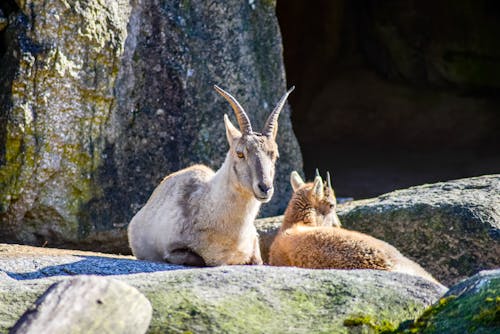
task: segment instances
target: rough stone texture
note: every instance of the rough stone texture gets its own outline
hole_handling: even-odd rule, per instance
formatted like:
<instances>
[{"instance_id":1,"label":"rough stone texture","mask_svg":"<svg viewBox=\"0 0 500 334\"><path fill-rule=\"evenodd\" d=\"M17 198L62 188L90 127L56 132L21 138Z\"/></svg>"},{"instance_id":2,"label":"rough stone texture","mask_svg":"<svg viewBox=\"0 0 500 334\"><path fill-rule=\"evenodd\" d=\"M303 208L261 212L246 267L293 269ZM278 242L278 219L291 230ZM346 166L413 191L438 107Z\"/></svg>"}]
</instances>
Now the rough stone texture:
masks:
<instances>
[{"instance_id":1,"label":"rough stone texture","mask_svg":"<svg viewBox=\"0 0 500 334\"><path fill-rule=\"evenodd\" d=\"M199 269L183 269L165 264L131 260L123 257L115 258L94 253L65 251L2 244L0 262L0 332L6 331L35 299L51 284L74 275L87 274L90 267L90 274L108 275L134 286L150 300L153 307L153 316L149 333L171 332L256 333L352 332L353 328L371 327L382 325L394 328L403 320L416 318L424 308L435 302L447 290L420 278L401 274L373 271L310 270L261 266L236 266ZM356 324L359 318L370 319L369 324Z\"/></svg>"},{"instance_id":2,"label":"rough stone texture","mask_svg":"<svg viewBox=\"0 0 500 334\"><path fill-rule=\"evenodd\" d=\"M483 271L464 281L451 288L440 301L425 311L423 315L416 321L410 324L402 325L400 331L404 333L464 333L487 334L500 333L500 270L494 270L490 271Z\"/></svg>"},{"instance_id":3,"label":"rough stone texture","mask_svg":"<svg viewBox=\"0 0 500 334\"><path fill-rule=\"evenodd\" d=\"M29 1L17 2L23 6L10 14L9 25L4 33L7 41L7 49L1 56L0 78L2 92L11 92L0 95L0 236L1 240L21 241L33 244L48 242L76 241L87 232L81 222L82 206L99 193L100 189L93 185L93 174L102 163L103 137L114 101L113 91L119 68L119 60L123 52L131 6L127 0L117 1L94 1L74 1L71 7L66 1Z\"/></svg>"},{"instance_id":4,"label":"rough stone texture","mask_svg":"<svg viewBox=\"0 0 500 334\"><path fill-rule=\"evenodd\" d=\"M276 234L280 227L283 220L283 215L279 216L257 219L255 223L259 236L261 255L264 262L268 264L270 247L275 238Z\"/></svg>"},{"instance_id":5,"label":"rough stone texture","mask_svg":"<svg viewBox=\"0 0 500 334\"><path fill-rule=\"evenodd\" d=\"M218 84L236 96L249 114L255 129L259 129L286 88L282 58L281 40L274 12L275 1L219 1L196 4L186 1L121 0L55 1L27 0L17 2L20 8L9 2L9 24L2 34L0 78L1 91L10 93L0 95L0 240L40 245L44 244L119 252L129 252L125 231L126 225L165 175L194 163L204 163L214 168L220 167L228 147L224 135L223 114L227 112L234 121L233 113L227 102L212 89L213 84ZM289 197L288 176L291 169L302 169L301 155L291 127L289 109L285 108L279 120L278 142L281 156L277 166L276 192L273 201L262 208L262 215L277 214L283 210Z\"/></svg>"},{"instance_id":6,"label":"rough stone texture","mask_svg":"<svg viewBox=\"0 0 500 334\"><path fill-rule=\"evenodd\" d=\"M344 227L363 232L388 242L400 250L403 254L416 261L445 285L451 285L482 270L500 267L500 175L484 176L419 186L392 192L373 199L352 202L338 206L338 215ZM268 254L269 247L280 225L280 216L272 219L257 220L256 225L262 236L261 250L263 254Z\"/></svg>"},{"instance_id":7,"label":"rough stone texture","mask_svg":"<svg viewBox=\"0 0 500 334\"><path fill-rule=\"evenodd\" d=\"M145 333L148 328L152 315L152 308L150 302L136 289L120 281L94 276L77 276L79 277L64 280L49 287L45 293L36 301L34 306L26 311L9 333L22 334L52 333L57 334L76 333L107 333L140 334Z\"/></svg>"}]
</instances>

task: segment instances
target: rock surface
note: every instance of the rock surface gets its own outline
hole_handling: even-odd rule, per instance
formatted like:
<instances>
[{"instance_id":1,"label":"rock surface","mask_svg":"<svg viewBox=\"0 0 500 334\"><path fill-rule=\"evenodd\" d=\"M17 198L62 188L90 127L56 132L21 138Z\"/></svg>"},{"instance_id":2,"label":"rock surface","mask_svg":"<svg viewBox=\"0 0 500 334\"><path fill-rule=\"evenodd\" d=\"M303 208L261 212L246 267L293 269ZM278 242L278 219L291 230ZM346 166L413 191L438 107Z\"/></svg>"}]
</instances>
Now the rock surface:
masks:
<instances>
[{"instance_id":1,"label":"rock surface","mask_svg":"<svg viewBox=\"0 0 500 334\"><path fill-rule=\"evenodd\" d=\"M500 267L500 175L484 176L419 186L392 192L373 199L352 202L344 205L339 205L338 214L344 227L363 232L388 242L397 248L404 254L418 263L444 284L449 286L482 270ZM280 217L257 221L258 230L263 235L261 248L263 254L268 254L268 249L280 225Z\"/></svg>"},{"instance_id":2,"label":"rock surface","mask_svg":"<svg viewBox=\"0 0 500 334\"><path fill-rule=\"evenodd\" d=\"M105 0L73 1L70 7L66 1L25 0L9 3L9 25L1 32L0 69L0 91L10 93L0 95L0 240L38 245L42 244L129 253L125 230L126 225L165 175L194 163L203 163L218 169L228 149L224 133L223 113L235 119L229 104L213 90L213 84L218 84L236 96L249 114L255 129L260 129L286 88L280 35L274 12L275 1L240 2L235 0L213 2L195 5L189 2L161 2L150 0ZM277 214L284 209L289 193L287 185L290 170L302 168L301 155L291 127L289 108L285 108L279 120L278 142L281 156L277 166L276 192L273 201L261 209L264 215Z\"/></svg>"},{"instance_id":3,"label":"rock surface","mask_svg":"<svg viewBox=\"0 0 500 334\"><path fill-rule=\"evenodd\" d=\"M406 326L402 325L401 332L406 333L464 333L487 334L500 333L500 270L494 270L490 271L483 271L464 281L451 288L440 301L425 311L423 315L415 322Z\"/></svg>"},{"instance_id":4,"label":"rock surface","mask_svg":"<svg viewBox=\"0 0 500 334\"><path fill-rule=\"evenodd\" d=\"M143 334L148 329L152 314L152 308L150 302L136 289L120 281L94 276L78 276L54 284L36 301L34 306L26 311L9 333L16 334L29 334L48 333L59 334L76 333L89 334L93 333L126 334Z\"/></svg>"},{"instance_id":5,"label":"rock surface","mask_svg":"<svg viewBox=\"0 0 500 334\"><path fill-rule=\"evenodd\" d=\"M89 274L107 275L136 287L150 300L153 307L153 318L148 332L198 332L231 333L250 332L255 333L352 332L353 328L361 329L382 326L395 329L401 321L417 318L422 310L436 301L447 289L414 276L376 271L310 270L261 266L235 266L200 269L188 269L164 264L133 260L129 257L118 257L81 251L59 250L10 245L1 245L0 250L0 332L6 331L33 301L53 283L68 278L72 275ZM358 319L371 319L368 323Z\"/></svg>"}]
</instances>

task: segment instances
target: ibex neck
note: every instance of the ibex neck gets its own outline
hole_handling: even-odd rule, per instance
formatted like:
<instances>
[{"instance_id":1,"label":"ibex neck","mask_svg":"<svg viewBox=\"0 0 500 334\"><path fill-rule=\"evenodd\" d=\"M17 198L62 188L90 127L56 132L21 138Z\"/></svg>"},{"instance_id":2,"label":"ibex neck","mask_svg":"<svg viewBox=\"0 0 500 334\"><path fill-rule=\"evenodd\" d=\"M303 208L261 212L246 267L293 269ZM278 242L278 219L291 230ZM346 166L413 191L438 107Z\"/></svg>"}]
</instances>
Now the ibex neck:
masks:
<instances>
[{"instance_id":1,"label":"ibex neck","mask_svg":"<svg viewBox=\"0 0 500 334\"><path fill-rule=\"evenodd\" d=\"M217 199L215 204L222 217L224 217L225 223L235 227L239 225L253 223L261 204L260 202L256 200L252 192L242 187L236 178L233 171L233 162L229 152L223 164L213 177L212 182L212 198Z\"/></svg>"},{"instance_id":2,"label":"ibex neck","mask_svg":"<svg viewBox=\"0 0 500 334\"><path fill-rule=\"evenodd\" d=\"M308 204L307 206L307 201L297 194L293 194L288 206L285 211L283 221L280 230L284 231L289 228L296 226L303 225L305 217L309 211Z\"/></svg>"}]
</instances>

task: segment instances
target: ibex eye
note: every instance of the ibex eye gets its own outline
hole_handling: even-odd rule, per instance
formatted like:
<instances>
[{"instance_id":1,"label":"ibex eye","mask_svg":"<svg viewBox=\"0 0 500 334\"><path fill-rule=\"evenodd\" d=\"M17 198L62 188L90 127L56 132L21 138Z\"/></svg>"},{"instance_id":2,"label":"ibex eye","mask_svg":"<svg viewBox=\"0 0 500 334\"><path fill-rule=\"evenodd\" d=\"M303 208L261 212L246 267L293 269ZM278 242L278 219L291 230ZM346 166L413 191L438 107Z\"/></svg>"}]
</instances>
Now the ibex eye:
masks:
<instances>
[{"instance_id":1,"label":"ibex eye","mask_svg":"<svg viewBox=\"0 0 500 334\"><path fill-rule=\"evenodd\" d=\"M236 152L236 153L238 157L238 158L243 159L245 157L243 152L239 151Z\"/></svg>"}]
</instances>

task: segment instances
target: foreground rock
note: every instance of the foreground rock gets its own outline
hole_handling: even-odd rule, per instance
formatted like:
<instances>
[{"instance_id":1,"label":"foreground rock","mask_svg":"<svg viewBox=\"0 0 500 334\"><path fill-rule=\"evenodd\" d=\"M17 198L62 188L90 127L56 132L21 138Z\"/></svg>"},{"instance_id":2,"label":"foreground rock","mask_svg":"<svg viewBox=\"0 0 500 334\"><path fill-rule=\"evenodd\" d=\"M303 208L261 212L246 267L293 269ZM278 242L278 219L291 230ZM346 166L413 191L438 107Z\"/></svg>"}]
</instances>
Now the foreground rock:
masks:
<instances>
[{"instance_id":1,"label":"foreground rock","mask_svg":"<svg viewBox=\"0 0 500 334\"><path fill-rule=\"evenodd\" d=\"M338 213L344 227L363 232L388 242L397 248L405 255L416 261L445 285L451 285L482 270L500 267L500 175L490 175L414 187L389 193L373 199L353 202L339 207ZM279 217L257 221L262 236L262 253L266 254L280 223Z\"/></svg>"},{"instance_id":2,"label":"foreground rock","mask_svg":"<svg viewBox=\"0 0 500 334\"><path fill-rule=\"evenodd\" d=\"M165 175L194 163L204 163L215 168L222 164L228 147L224 133L223 114L227 112L234 121L230 105L213 90L213 84L218 84L235 95L248 112L255 129L261 129L267 116L286 89L280 36L273 1L231 1L197 4L182 2L88 0L62 1L9 1L9 23L1 33L0 64L0 91L8 93L0 95L0 241L121 252L129 252L124 228ZM277 168L276 192L272 202L263 207L262 214L276 214L283 210L289 197L288 176L291 170L302 168L300 151L292 130L289 111L286 107L279 119L280 162Z\"/></svg>"},{"instance_id":3,"label":"foreground rock","mask_svg":"<svg viewBox=\"0 0 500 334\"><path fill-rule=\"evenodd\" d=\"M52 285L36 302L34 307L26 311L9 333L14 334L31 334L46 333L59 334L76 333L89 334L94 333L99 334L103 333L116 334L138 334L145 333L148 328L152 313L151 303L136 289L122 282L95 276L78 276Z\"/></svg>"},{"instance_id":4,"label":"foreground rock","mask_svg":"<svg viewBox=\"0 0 500 334\"><path fill-rule=\"evenodd\" d=\"M500 333L500 270L493 270L491 271L484 271L458 284L449 290L445 296L439 302L428 309L425 312L418 320L411 324L402 326L401 331L411 333L466 333L485 334Z\"/></svg>"},{"instance_id":5,"label":"foreground rock","mask_svg":"<svg viewBox=\"0 0 500 334\"><path fill-rule=\"evenodd\" d=\"M188 332L236 333L247 332L259 333L350 332L355 327L359 329L376 327L395 328L404 320L417 318L424 309L436 301L446 290L442 287L416 277L377 271L306 270L302 269L259 266L237 266L200 269L184 269L170 265L133 260L128 257L110 257L103 254L42 249L5 245L0 247L0 276L0 332L6 331L19 317L52 283L69 278L73 275L90 274L110 275L137 288L150 300L153 307L153 317L149 332Z\"/></svg>"}]
</instances>

